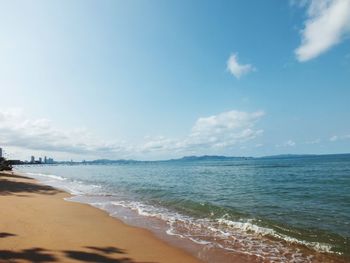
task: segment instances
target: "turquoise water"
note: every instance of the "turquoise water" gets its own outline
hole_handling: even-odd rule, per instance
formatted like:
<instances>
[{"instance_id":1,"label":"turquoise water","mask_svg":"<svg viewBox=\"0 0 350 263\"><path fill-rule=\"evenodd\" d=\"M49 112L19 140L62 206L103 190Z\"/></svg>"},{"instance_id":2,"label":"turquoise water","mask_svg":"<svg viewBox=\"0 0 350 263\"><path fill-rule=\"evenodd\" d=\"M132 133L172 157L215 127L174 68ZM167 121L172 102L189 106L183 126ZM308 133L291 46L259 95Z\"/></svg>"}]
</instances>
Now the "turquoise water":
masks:
<instances>
[{"instance_id":1,"label":"turquoise water","mask_svg":"<svg viewBox=\"0 0 350 263\"><path fill-rule=\"evenodd\" d=\"M166 225L164 232L170 235L186 238L201 245L257 256L268 260L287 261L304 262L313 259L298 249L299 245L313 251L326 252L346 259L350 259L350 155L259 159L219 161L188 161L152 162L106 165L83 165L21 166L17 168L45 182L67 190L88 202L118 216L118 206L134 211L137 215L147 218L157 218L164 221Z\"/></svg>"}]
</instances>

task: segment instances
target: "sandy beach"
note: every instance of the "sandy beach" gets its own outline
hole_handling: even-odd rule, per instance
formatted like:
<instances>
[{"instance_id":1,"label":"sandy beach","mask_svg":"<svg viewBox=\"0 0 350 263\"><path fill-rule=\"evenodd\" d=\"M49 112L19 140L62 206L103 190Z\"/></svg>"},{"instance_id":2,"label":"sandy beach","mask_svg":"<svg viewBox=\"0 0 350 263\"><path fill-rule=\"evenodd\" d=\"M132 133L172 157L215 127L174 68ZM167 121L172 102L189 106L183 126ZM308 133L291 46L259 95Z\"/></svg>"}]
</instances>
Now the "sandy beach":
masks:
<instances>
[{"instance_id":1,"label":"sandy beach","mask_svg":"<svg viewBox=\"0 0 350 263\"><path fill-rule=\"evenodd\" d=\"M100 210L84 204L64 201L69 194L48 186L40 184L36 180L21 175L1 172L0 177L0 262L118 262L122 263L141 262L200 262L196 258L177 248L173 247L158 239L149 231L129 226Z\"/></svg>"}]
</instances>

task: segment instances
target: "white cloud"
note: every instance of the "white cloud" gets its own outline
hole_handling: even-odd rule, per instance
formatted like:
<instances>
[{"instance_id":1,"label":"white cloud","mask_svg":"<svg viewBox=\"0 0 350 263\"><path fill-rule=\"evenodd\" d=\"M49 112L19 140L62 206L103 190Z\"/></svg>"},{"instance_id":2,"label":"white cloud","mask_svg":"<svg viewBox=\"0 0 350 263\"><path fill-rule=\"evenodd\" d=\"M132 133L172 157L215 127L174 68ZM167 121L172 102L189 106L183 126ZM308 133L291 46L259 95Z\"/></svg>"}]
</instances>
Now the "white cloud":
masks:
<instances>
[{"instance_id":1,"label":"white cloud","mask_svg":"<svg viewBox=\"0 0 350 263\"><path fill-rule=\"evenodd\" d=\"M333 142L338 140L338 136L332 136L332 138L331 136L329 140Z\"/></svg>"},{"instance_id":2,"label":"white cloud","mask_svg":"<svg viewBox=\"0 0 350 263\"><path fill-rule=\"evenodd\" d=\"M285 142L285 146L289 146L293 147L297 144L293 141L291 140L287 140L289 141Z\"/></svg>"},{"instance_id":3,"label":"white cloud","mask_svg":"<svg viewBox=\"0 0 350 263\"><path fill-rule=\"evenodd\" d=\"M168 138L163 136L153 137L146 137L142 143L136 144L121 142L109 142L98 139L85 129L76 129L68 131L64 131L54 127L51 121L44 119L30 119L20 110L11 110L9 111L0 111L0 145L3 146L29 150L38 151L75 154L73 156L90 156L94 158L115 158L138 157L144 159L153 154L162 154L165 156L176 154L181 155L191 153L195 154L208 153L228 149L236 145L243 146L242 144L259 136L263 131L254 127L257 122L265 114L261 111L254 112L230 111L211 116L199 118L195 123L188 135L182 138Z\"/></svg>"},{"instance_id":4,"label":"white cloud","mask_svg":"<svg viewBox=\"0 0 350 263\"><path fill-rule=\"evenodd\" d=\"M318 138L313 140L307 141L304 143L308 144L319 144L321 141L322 140Z\"/></svg>"},{"instance_id":5,"label":"white cloud","mask_svg":"<svg viewBox=\"0 0 350 263\"><path fill-rule=\"evenodd\" d=\"M332 143L333 142L340 140L345 140L350 139L350 134L345 134L347 135L339 135L341 136L335 135L330 137L329 139Z\"/></svg>"},{"instance_id":6,"label":"white cloud","mask_svg":"<svg viewBox=\"0 0 350 263\"><path fill-rule=\"evenodd\" d=\"M275 146L279 148L280 147L293 147L297 144L292 140L289 140L281 144L278 144Z\"/></svg>"},{"instance_id":7,"label":"white cloud","mask_svg":"<svg viewBox=\"0 0 350 263\"><path fill-rule=\"evenodd\" d=\"M316 57L330 49L333 46L341 42L350 32L350 0L310 0L307 13L308 17L305 23L305 28L301 31L302 39L301 44L295 51L298 60L301 62L307 61Z\"/></svg>"},{"instance_id":8,"label":"white cloud","mask_svg":"<svg viewBox=\"0 0 350 263\"><path fill-rule=\"evenodd\" d=\"M256 121L260 119L265 113L261 111L250 113L238 111L229 111L208 117L203 117L198 119L192 129L192 131L189 137L191 144L207 144L214 147L232 146L237 143L249 140L254 138L264 131L254 128Z\"/></svg>"},{"instance_id":9,"label":"white cloud","mask_svg":"<svg viewBox=\"0 0 350 263\"><path fill-rule=\"evenodd\" d=\"M263 130L255 128L256 123L265 113L261 111L251 113L238 111L230 111L207 117L202 117L197 120L192 128L190 133L184 138L180 139L174 139L166 138L162 136L151 139L144 143L140 148L142 152L167 151L182 153L195 153L208 152L226 149L253 139L262 134Z\"/></svg>"},{"instance_id":10,"label":"white cloud","mask_svg":"<svg viewBox=\"0 0 350 263\"><path fill-rule=\"evenodd\" d=\"M227 68L231 74L232 74L238 79L242 76L256 70L251 64L239 64L238 59L238 55L236 54L232 54L229 58L227 62Z\"/></svg>"},{"instance_id":11,"label":"white cloud","mask_svg":"<svg viewBox=\"0 0 350 263\"><path fill-rule=\"evenodd\" d=\"M114 152L115 153L119 153L124 151L123 147L115 143L109 143L99 140L92 135L85 129L76 129L68 131L60 130L53 126L52 122L46 119L29 119L20 109L1 111L0 114L0 144L3 146L9 146L35 150L72 153L77 154L101 154Z\"/></svg>"}]
</instances>

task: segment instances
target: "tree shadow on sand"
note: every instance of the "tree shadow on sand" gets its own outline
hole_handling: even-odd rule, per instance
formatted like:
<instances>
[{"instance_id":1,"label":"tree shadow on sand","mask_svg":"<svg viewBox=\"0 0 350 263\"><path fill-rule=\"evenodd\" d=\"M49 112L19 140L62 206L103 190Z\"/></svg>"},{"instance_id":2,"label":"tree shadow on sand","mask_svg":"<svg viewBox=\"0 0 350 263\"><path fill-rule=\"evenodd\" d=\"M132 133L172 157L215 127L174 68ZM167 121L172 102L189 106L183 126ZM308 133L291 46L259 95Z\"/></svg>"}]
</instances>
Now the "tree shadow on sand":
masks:
<instances>
[{"instance_id":1,"label":"tree shadow on sand","mask_svg":"<svg viewBox=\"0 0 350 263\"><path fill-rule=\"evenodd\" d=\"M118 258L112 257L114 253L115 254L126 254L125 251L116 247L102 247L86 246L86 248L92 251L71 250L57 251L52 251L41 248L34 248L21 250L17 251L5 250L0 250L0 263L3 260L7 260L4 262L16 262L22 260L24 260L35 263L61 262L65 262L68 260L73 260L82 262L99 263L140 263L142 262L137 262L127 257ZM61 261L56 255L63 255L63 259Z\"/></svg>"},{"instance_id":2,"label":"tree shadow on sand","mask_svg":"<svg viewBox=\"0 0 350 263\"><path fill-rule=\"evenodd\" d=\"M7 177L11 178L26 179L34 179L26 176L19 175L14 173L1 173L0 171L0 177Z\"/></svg>"},{"instance_id":3,"label":"tree shadow on sand","mask_svg":"<svg viewBox=\"0 0 350 263\"><path fill-rule=\"evenodd\" d=\"M0 195L11 195L23 193L34 193L50 195L56 194L62 192L50 186L42 185L34 183L26 182L11 181L9 180L4 179L0 179Z\"/></svg>"},{"instance_id":4,"label":"tree shadow on sand","mask_svg":"<svg viewBox=\"0 0 350 263\"><path fill-rule=\"evenodd\" d=\"M110 247L101 247L89 246L84 247L86 248L107 254L111 254L116 253L121 254L125 254L125 250L114 247L108 246Z\"/></svg>"},{"instance_id":5,"label":"tree shadow on sand","mask_svg":"<svg viewBox=\"0 0 350 263\"><path fill-rule=\"evenodd\" d=\"M33 248L29 249L26 249L18 251L4 250L0 250L0 260L8 260L5 262L15 262L18 260L26 260L30 262L42 263L47 262L55 262L57 261L55 256L47 252L47 250L40 248Z\"/></svg>"},{"instance_id":6,"label":"tree shadow on sand","mask_svg":"<svg viewBox=\"0 0 350 263\"><path fill-rule=\"evenodd\" d=\"M16 236L16 234L14 234L6 232L0 232L0 238L3 238Z\"/></svg>"},{"instance_id":7,"label":"tree shadow on sand","mask_svg":"<svg viewBox=\"0 0 350 263\"><path fill-rule=\"evenodd\" d=\"M67 257L76 260L84 262L100 263L131 263L136 262L126 257L116 259L105 255L91 252L79 251L75 251L67 250L69 251L64 251L66 256Z\"/></svg>"}]
</instances>

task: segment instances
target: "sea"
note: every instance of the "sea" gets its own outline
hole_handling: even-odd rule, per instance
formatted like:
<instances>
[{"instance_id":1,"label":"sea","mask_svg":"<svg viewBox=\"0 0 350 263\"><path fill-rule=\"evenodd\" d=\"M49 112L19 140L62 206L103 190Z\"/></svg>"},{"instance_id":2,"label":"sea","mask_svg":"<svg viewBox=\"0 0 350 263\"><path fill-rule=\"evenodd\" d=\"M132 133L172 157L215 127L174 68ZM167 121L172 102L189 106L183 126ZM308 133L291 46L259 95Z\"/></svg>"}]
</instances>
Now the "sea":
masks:
<instances>
[{"instance_id":1,"label":"sea","mask_svg":"<svg viewBox=\"0 0 350 263\"><path fill-rule=\"evenodd\" d=\"M292 156L240 159L184 159L168 161L134 162L91 164L19 165L15 169L46 184L65 190L73 195L66 201L86 203L103 210L128 224L148 229L164 241L184 249L206 262L350 262L350 154L342 155Z\"/></svg>"}]
</instances>

